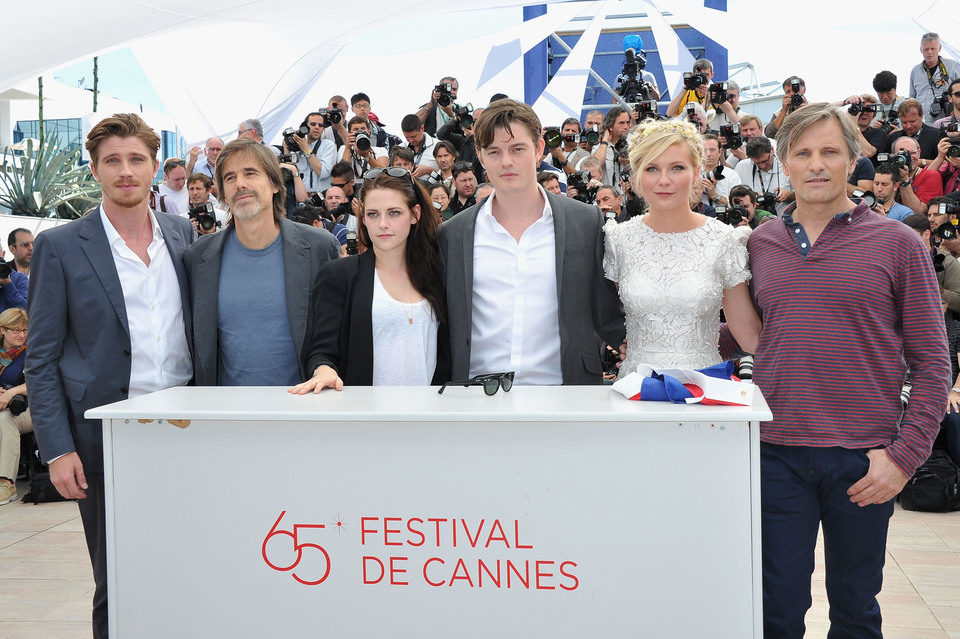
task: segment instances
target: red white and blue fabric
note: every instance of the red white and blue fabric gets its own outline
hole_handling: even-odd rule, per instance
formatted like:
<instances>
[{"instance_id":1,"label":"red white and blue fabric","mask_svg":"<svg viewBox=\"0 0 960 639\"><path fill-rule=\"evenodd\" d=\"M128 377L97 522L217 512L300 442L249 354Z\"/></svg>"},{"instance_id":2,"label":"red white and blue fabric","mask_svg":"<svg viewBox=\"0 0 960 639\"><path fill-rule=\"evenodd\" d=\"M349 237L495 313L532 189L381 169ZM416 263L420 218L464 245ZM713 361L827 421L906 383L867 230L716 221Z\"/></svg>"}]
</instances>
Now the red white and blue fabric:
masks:
<instances>
[{"instance_id":1,"label":"red white and blue fabric","mask_svg":"<svg viewBox=\"0 0 960 639\"><path fill-rule=\"evenodd\" d=\"M710 396L709 389L704 388L705 384L691 382L691 378L700 377L689 373L698 373L707 378L742 384L746 390L753 390L733 375L734 365L729 361L693 371L668 370L661 373L643 366L638 372L629 374L615 383L613 389L633 401L666 401L679 404L696 403L719 405L748 405L752 398L752 393L737 394L734 401L728 401Z\"/></svg>"}]
</instances>

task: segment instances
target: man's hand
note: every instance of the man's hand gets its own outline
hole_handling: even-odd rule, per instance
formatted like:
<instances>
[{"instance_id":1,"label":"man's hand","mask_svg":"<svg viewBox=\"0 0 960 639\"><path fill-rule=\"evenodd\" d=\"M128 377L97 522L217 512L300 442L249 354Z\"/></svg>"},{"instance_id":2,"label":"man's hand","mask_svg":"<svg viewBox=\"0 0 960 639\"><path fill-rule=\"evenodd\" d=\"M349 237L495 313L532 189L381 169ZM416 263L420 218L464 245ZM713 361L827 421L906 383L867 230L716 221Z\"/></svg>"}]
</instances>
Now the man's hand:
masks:
<instances>
[{"instance_id":1,"label":"man's hand","mask_svg":"<svg viewBox=\"0 0 960 639\"><path fill-rule=\"evenodd\" d=\"M951 390L948 395L948 402L947 411L960 412L960 394L955 391Z\"/></svg>"},{"instance_id":2,"label":"man's hand","mask_svg":"<svg viewBox=\"0 0 960 639\"><path fill-rule=\"evenodd\" d=\"M870 461L867 474L847 490L851 501L862 507L867 505L884 503L895 497L902 489L910 478L899 469L889 458L884 449L872 449L866 453Z\"/></svg>"},{"instance_id":3,"label":"man's hand","mask_svg":"<svg viewBox=\"0 0 960 639\"><path fill-rule=\"evenodd\" d=\"M309 153L310 149L309 145L305 139L296 134L292 136L296 143L303 153Z\"/></svg>"},{"instance_id":4,"label":"man's hand","mask_svg":"<svg viewBox=\"0 0 960 639\"><path fill-rule=\"evenodd\" d=\"M566 157L562 148L562 146L550 149L551 155L559 161L566 162Z\"/></svg>"},{"instance_id":5,"label":"man's hand","mask_svg":"<svg viewBox=\"0 0 960 639\"><path fill-rule=\"evenodd\" d=\"M195 163L199 156L201 152L201 148L198 146L193 146L189 151L189 157L191 163Z\"/></svg>"},{"instance_id":6,"label":"man's hand","mask_svg":"<svg viewBox=\"0 0 960 639\"><path fill-rule=\"evenodd\" d=\"M708 195L712 199L716 199L716 194L715 189L716 185L716 181L710 174L701 178L701 182L704 190Z\"/></svg>"},{"instance_id":7,"label":"man's hand","mask_svg":"<svg viewBox=\"0 0 960 639\"><path fill-rule=\"evenodd\" d=\"M2 393L0 393L0 410L6 409L10 402L17 394L15 390L11 388L6 390Z\"/></svg>"},{"instance_id":8,"label":"man's hand","mask_svg":"<svg viewBox=\"0 0 960 639\"><path fill-rule=\"evenodd\" d=\"M937 147L938 153L937 159L942 160L946 158L946 154L951 145L951 141L952 141L950 137L946 137L941 139L938 143Z\"/></svg>"},{"instance_id":9,"label":"man's hand","mask_svg":"<svg viewBox=\"0 0 960 639\"><path fill-rule=\"evenodd\" d=\"M48 469L51 481L64 499L83 499L87 497L85 491L88 487L85 477L81 460L75 451L64 455L49 463Z\"/></svg>"},{"instance_id":10,"label":"man's hand","mask_svg":"<svg viewBox=\"0 0 960 639\"><path fill-rule=\"evenodd\" d=\"M423 176L428 175L434 171L434 169L426 165L419 165L414 168L413 176L418 178Z\"/></svg>"},{"instance_id":11,"label":"man's hand","mask_svg":"<svg viewBox=\"0 0 960 639\"><path fill-rule=\"evenodd\" d=\"M299 169L294 164L288 163L280 163L280 167L288 169L295 177L299 175Z\"/></svg>"},{"instance_id":12,"label":"man's hand","mask_svg":"<svg viewBox=\"0 0 960 639\"><path fill-rule=\"evenodd\" d=\"M776 193L775 202L792 202L795 196L794 192L786 189L778 189Z\"/></svg>"}]
</instances>

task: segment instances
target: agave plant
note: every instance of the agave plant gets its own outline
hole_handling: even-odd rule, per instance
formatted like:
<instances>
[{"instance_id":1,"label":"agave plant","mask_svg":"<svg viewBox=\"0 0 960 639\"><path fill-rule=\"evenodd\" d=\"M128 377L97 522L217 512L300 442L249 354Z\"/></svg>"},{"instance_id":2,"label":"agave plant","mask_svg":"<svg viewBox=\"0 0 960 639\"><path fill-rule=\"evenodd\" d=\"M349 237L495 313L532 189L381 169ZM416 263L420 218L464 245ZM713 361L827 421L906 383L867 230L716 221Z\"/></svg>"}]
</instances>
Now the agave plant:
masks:
<instances>
[{"instance_id":1,"label":"agave plant","mask_svg":"<svg viewBox=\"0 0 960 639\"><path fill-rule=\"evenodd\" d=\"M50 140L34 149L33 141L28 139L24 155L14 155L8 150L4 152L3 165L0 169L0 206L7 207L13 215L76 218L100 198L100 186L94 179L88 166L78 166L81 150L66 151L58 148L57 140Z\"/></svg>"}]
</instances>

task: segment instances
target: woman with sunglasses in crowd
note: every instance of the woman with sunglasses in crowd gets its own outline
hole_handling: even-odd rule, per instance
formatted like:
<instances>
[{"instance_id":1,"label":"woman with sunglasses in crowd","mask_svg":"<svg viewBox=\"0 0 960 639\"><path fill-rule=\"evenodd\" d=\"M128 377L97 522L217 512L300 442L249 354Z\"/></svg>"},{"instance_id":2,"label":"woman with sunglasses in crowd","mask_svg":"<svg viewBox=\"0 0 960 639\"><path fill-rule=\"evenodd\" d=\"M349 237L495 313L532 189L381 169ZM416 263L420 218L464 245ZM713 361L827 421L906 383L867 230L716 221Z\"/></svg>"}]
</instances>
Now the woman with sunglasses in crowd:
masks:
<instances>
[{"instance_id":1,"label":"woman with sunglasses in crowd","mask_svg":"<svg viewBox=\"0 0 960 639\"><path fill-rule=\"evenodd\" d=\"M449 379L449 357L439 253L436 236L439 217L426 190L406 169L391 167L367 171L359 198L358 240L367 249L360 254L329 262L320 269L308 332L307 370L313 370L312 378L290 389L293 394L317 393L327 386L341 391L344 385L365 385L422 386L443 383Z\"/></svg>"}]
</instances>

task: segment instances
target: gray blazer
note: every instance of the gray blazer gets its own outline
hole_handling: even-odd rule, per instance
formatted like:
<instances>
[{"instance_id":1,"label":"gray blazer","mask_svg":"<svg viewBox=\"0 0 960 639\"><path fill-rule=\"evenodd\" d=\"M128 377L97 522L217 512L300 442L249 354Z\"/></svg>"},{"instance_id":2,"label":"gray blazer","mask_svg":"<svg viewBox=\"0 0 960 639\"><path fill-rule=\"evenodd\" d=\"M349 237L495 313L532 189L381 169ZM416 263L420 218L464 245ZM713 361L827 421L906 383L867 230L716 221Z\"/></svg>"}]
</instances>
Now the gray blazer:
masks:
<instances>
[{"instance_id":1,"label":"gray blazer","mask_svg":"<svg viewBox=\"0 0 960 639\"><path fill-rule=\"evenodd\" d=\"M42 458L46 461L73 451L78 453L87 473L102 472L102 437L100 420L87 420L82 417L86 410L127 398L131 367L131 340L123 292L110 247L98 211L94 209L82 218L65 225L45 230L37 235L31 266L31 288L28 301L29 339L25 365L31 414ZM187 343L191 344L190 309L186 275L182 262L183 251L194 238L194 230L186 218L160 213L155 214L179 280Z\"/></svg>"},{"instance_id":2,"label":"gray blazer","mask_svg":"<svg viewBox=\"0 0 960 639\"><path fill-rule=\"evenodd\" d=\"M597 335L613 347L619 346L625 338L624 313L614 284L604 277L602 264L603 254L602 216L598 208L547 192L554 219L559 328L561 345L561 370L563 383L569 385L602 384L602 369ZM458 214L439 227L439 242L445 270L444 277L448 308L451 355L451 378L457 380L466 379L469 374L471 344L474 242L476 219L482 202Z\"/></svg>"},{"instance_id":3,"label":"gray blazer","mask_svg":"<svg viewBox=\"0 0 960 639\"><path fill-rule=\"evenodd\" d=\"M214 386L218 384L218 298L221 261L225 241L232 228L202 237L184 253L184 261L190 285L190 294L193 305L193 350L194 384L200 386ZM311 299L320 266L340 256L340 244L330 232L281 218L280 223L282 243L287 314L298 359L301 379L305 379L304 345Z\"/></svg>"}]
</instances>

